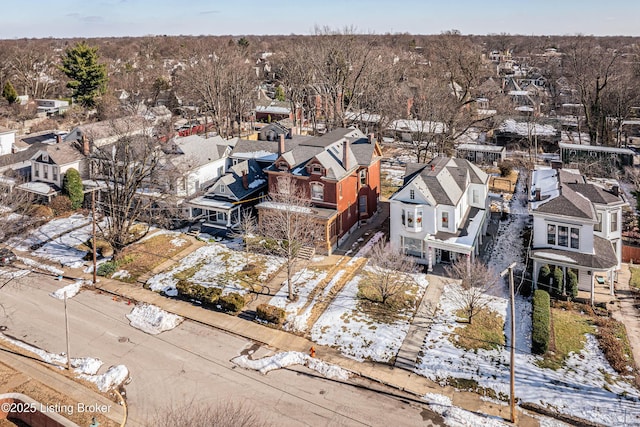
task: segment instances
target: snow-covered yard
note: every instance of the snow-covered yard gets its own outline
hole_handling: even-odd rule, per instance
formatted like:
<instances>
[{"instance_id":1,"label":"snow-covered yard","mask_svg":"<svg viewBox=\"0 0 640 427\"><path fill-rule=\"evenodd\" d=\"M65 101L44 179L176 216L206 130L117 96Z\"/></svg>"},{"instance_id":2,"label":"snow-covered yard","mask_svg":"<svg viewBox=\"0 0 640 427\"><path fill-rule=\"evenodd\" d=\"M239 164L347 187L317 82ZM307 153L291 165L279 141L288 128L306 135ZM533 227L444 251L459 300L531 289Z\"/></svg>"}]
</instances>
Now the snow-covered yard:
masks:
<instances>
[{"instance_id":1,"label":"snow-covered yard","mask_svg":"<svg viewBox=\"0 0 640 427\"><path fill-rule=\"evenodd\" d=\"M580 353L570 355L563 368L558 370L539 368L535 363L541 358L532 354L530 350L531 311L530 302L518 297L516 305L517 330L516 343L516 395L520 400L544 405L563 413L608 425L632 425L640 422L639 398L640 393L612 369L606 361L593 336L587 335L586 345ZM454 313L458 308L449 296L453 290L445 288L438 312L433 321L433 325L423 344L421 361L415 372L437 382L445 384L448 378L475 380L479 387L493 389L497 395L509 396L509 349L466 351L455 346L450 339L454 329L461 326ZM506 319L507 299L492 296L490 307Z\"/></svg>"},{"instance_id":2,"label":"snow-covered yard","mask_svg":"<svg viewBox=\"0 0 640 427\"><path fill-rule=\"evenodd\" d=\"M24 237L16 237L11 239L7 244L13 247L17 250L25 252L31 251L32 247L36 247L54 238L70 231L84 226L90 224L91 220L90 216L85 216L81 214L74 214L68 217L54 219L34 230Z\"/></svg>"},{"instance_id":3,"label":"snow-covered yard","mask_svg":"<svg viewBox=\"0 0 640 427\"><path fill-rule=\"evenodd\" d=\"M243 269L253 266L254 269L260 269L254 280L260 283L264 282L281 267L284 261L277 257L254 254L250 254L248 262L244 253L230 249L221 243L213 242L196 250L181 260L178 265L167 271L151 277L147 282L151 289L157 291L163 291L168 295L173 296L177 295L176 285L181 277L191 282L206 286L223 287L223 293L235 292L243 294L249 291L249 283L243 280Z\"/></svg>"},{"instance_id":4,"label":"snow-covered yard","mask_svg":"<svg viewBox=\"0 0 640 427\"><path fill-rule=\"evenodd\" d=\"M390 323L375 320L358 308L358 284L366 277L360 273L350 280L314 325L311 330L312 340L320 344L337 347L345 355L361 361L366 359L382 362L389 362L392 357L396 356L408 331L413 312L400 312L395 320ZM422 274L416 274L415 301L419 302L427 286L426 276Z\"/></svg>"}]
</instances>

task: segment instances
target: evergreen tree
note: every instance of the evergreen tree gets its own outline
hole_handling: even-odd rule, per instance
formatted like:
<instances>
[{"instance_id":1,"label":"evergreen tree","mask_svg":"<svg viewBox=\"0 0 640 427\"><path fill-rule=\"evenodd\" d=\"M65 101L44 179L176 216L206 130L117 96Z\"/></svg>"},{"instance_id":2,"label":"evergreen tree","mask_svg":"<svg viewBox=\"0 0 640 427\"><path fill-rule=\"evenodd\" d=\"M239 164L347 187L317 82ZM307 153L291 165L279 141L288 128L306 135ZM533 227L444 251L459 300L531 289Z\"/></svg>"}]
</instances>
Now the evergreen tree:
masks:
<instances>
[{"instance_id":1,"label":"evergreen tree","mask_svg":"<svg viewBox=\"0 0 640 427\"><path fill-rule=\"evenodd\" d=\"M64 193L68 196L71 201L71 205L72 209L78 209L82 205L84 198L83 187L82 180L79 173L76 169L71 168L65 173L63 181L63 189Z\"/></svg>"},{"instance_id":2,"label":"evergreen tree","mask_svg":"<svg viewBox=\"0 0 640 427\"><path fill-rule=\"evenodd\" d=\"M11 83L10 81L7 81L4 86L3 90L2 95L10 104L17 102L18 98L18 95L14 87Z\"/></svg>"},{"instance_id":3,"label":"evergreen tree","mask_svg":"<svg viewBox=\"0 0 640 427\"><path fill-rule=\"evenodd\" d=\"M72 97L83 106L87 107L91 107L95 106L96 98L105 93L107 80L106 65L98 63L97 47L91 47L84 42L80 42L73 47L66 50L62 60L61 71L71 80L67 83L67 87L73 90Z\"/></svg>"}]
</instances>

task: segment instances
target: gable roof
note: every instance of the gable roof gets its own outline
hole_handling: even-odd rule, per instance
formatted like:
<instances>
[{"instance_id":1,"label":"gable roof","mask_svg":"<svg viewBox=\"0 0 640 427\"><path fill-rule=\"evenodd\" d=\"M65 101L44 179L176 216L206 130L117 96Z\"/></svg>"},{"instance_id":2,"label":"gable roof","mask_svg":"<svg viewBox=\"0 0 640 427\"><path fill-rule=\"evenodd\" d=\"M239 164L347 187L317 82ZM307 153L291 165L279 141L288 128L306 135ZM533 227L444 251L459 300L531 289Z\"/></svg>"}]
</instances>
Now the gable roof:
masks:
<instances>
[{"instance_id":1,"label":"gable roof","mask_svg":"<svg viewBox=\"0 0 640 427\"><path fill-rule=\"evenodd\" d=\"M254 193L261 190L267 186L267 179L256 159L248 159L230 167L226 174L221 177L212 187L209 191L206 197L211 198L228 198L224 195L219 193L219 189L222 184L226 186L225 190L230 192L236 200L242 200ZM246 175L246 179L248 184L246 189L243 182L243 175Z\"/></svg>"},{"instance_id":2,"label":"gable roof","mask_svg":"<svg viewBox=\"0 0 640 427\"><path fill-rule=\"evenodd\" d=\"M421 163L407 164L405 171L405 176L403 187L413 182L427 200L436 204L456 206L470 183L483 184L488 183L488 175L468 160L445 157L435 157L427 164Z\"/></svg>"},{"instance_id":3,"label":"gable roof","mask_svg":"<svg viewBox=\"0 0 640 427\"><path fill-rule=\"evenodd\" d=\"M170 148L172 152L168 160L175 166L186 165L191 169L197 168L221 159L224 155L229 147L229 142L220 137L204 138L198 135L193 135L174 139Z\"/></svg>"},{"instance_id":4,"label":"gable roof","mask_svg":"<svg viewBox=\"0 0 640 427\"><path fill-rule=\"evenodd\" d=\"M61 142L63 143L49 145L47 144L40 148L31 158L35 159L40 156L41 153L46 153L53 162L58 165L63 165L83 160L85 157L79 150L76 144L71 142Z\"/></svg>"}]
</instances>

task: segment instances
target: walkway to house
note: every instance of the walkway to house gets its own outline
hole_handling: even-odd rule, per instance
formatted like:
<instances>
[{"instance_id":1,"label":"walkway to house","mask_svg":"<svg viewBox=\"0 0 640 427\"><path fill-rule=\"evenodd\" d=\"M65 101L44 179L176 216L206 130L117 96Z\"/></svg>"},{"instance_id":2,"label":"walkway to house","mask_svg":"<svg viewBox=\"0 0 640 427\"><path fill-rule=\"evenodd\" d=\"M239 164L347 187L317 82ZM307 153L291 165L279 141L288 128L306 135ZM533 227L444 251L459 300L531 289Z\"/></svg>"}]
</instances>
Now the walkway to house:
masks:
<instances>
[{"instance_id":1,"label":"walkway to house","mask_svg":"<svg viewBox=\"0 0 640 427\"><path fill-rule=\"evenodd\" d=\"M430 274L427 275L428 285L408 332L402 344L395 361L395 366L412 372L416 367L425 338L429 332L432 324L432 320L438 307L445 283L443 277Z\"/></svg>"}]
</instances>

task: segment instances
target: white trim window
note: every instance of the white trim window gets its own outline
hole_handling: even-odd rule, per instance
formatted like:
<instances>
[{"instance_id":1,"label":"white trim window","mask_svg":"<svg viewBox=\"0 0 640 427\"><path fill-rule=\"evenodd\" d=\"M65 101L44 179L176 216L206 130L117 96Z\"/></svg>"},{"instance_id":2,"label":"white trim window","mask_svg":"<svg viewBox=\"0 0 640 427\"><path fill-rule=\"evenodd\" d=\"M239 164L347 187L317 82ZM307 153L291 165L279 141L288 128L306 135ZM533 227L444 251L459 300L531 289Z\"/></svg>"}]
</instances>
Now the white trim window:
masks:
<instances>
[{"instance_id":1,"label":"white trim window","mask_svg":"<svg viewBox=\"0 0 640 427\"><path fill-rule=\"evenodd\" d=\"M449 212L445 211L443 211L441 215L441 227L444 229L449 229Z\"/></svg>"},{"instance_id":2,"label":"white trim window","mask_svg":"<svg viewBox=\"0 0 640 427\"><path fill-rule=\"evenodd\" d=\"M324 199L324 185L321 183L317 182L313 182L310 184L311 190L311 198L312 200L323 201Z\"/></svg>"},{"instance_id":3,"label":"white trim window","mask_svg":"<svg viewBox=\"0 0 640 427\"><path fill-rule=\"evenodd\" d=\"M618 230L618 212L611 212L610 217L610 232L617 232Z\"/></svg>"}]
</instances>

